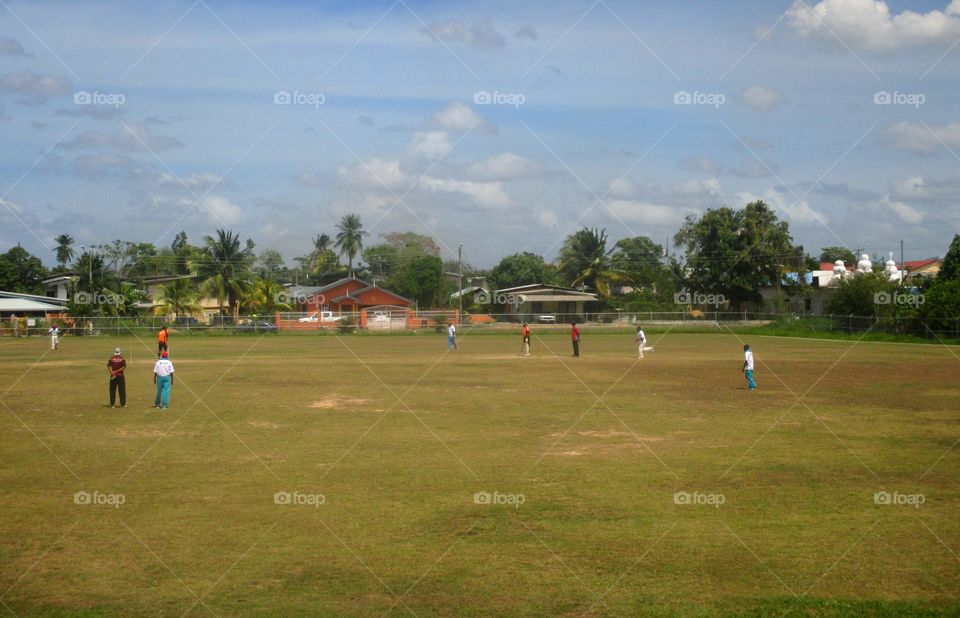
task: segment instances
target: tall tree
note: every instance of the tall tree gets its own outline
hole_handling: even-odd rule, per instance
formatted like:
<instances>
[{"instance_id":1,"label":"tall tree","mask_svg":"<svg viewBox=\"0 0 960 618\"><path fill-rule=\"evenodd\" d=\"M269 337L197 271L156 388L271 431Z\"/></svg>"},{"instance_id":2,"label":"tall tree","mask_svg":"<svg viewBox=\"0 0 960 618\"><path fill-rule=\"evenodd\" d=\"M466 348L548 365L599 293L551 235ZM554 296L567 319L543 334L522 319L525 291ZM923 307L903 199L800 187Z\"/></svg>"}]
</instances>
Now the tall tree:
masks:
<instances>
[{"instance_id":1,"label":"tall tree","mask_svg":"<svg viewBox=\"0 0 960 618\"><path fill-rule=\"evenodd\" d=\"M942 262L938 277L939 280L948 281L960 279L960 234L955 234L950 246Z\"/></svg>"},{"instance_id":2,"label":"tall tree","mask_svg":"<svg viewBox=\"0 0 960 618\"><path fill-rule=\"evenodd\" d=\"M616 243L612 257L612 265L615 270L621 273L626 281L638 287L648 287L654 284L664 269L663 264L664 248L645 235L622 239Z\"/></svg>"},{"instance_id":3,"label":"tall tree","mask_svg":"<svg viewBox=\"0 0 960 618\"><path fill-rule=\"evenodd\" d=\"M336 238L335 247L340 251L341 255L346 255L348 259L348 270L351 277L354 275L353 263L357 254L361 252L363 245L363 236L369 234L363 228L359 215L353 214L349 214L342 217L341 222L336 225L338 231Z\"/></svg>"},{"instance_id":4,"label":"tall tree","mask_svg":"<svg viewBox=\"0 0 960 618\"><path fill-rule=\"evenodd\" d=\"M492 290L511 288L522 285L539 283L552 284L557 281L556 271L552 266L546 263L542 256L528 252L523 252L504 257L491 271L489 277Z\"/></svg>"},{"instance_id":5,"label":"tall tree","mask_svg":"<svg viewBox=\"0 0 960 618\"><path fill-rule=\"evenodd\" d=\"M72 246L75 241L69 234L64 233L58 236L54 239L57 244L56 251L56 259L58 264L61 269L65 269L68 263L73 259L75 252Z\"/></svg>"},{"instance_id":6,"label":"tall tree","mask_svg":"<svg viewBox=\"0 0 960 618\"><path fill-rule=\"evenodd\" d=\"M41 260L27 252L19 244L0 256L0 289L19 293L34 294L43 294L41 282L46 275L46 270L42 265Z\"/></svg>"},{"instance_id":7,"label":"tall tree","mask_svg":"<svg viewBox=\"0 0 960 618\"><path fill-rule=\"evenodd\" d=\"M179 278L160 286L160 295L157 301L159 305L154 311L160 315L172 315L176 318L183 315L190 316L198 314L201 310L199 299L199 292L194 281L190 278Z\"/></svg>"},{"instance_id":8,"label":"tall tree","mask_svg":"<svg viewBox=\"0 0 960 618\"><path fill-rule=\"evenodd\" d=\"M746 303L761 301L759 289L763 286L780 284L785 272L802 270L806 265L802 249L793 245L788 223L779 220L774 212L762 200L747 204L741 211L726 207L708 210L700 217L688 216L674 238L674 242L685 249L686 271L685 286L692 292L722 295L738 310Z\"/></svg>"},{"instance_id":9,"label":"tall tree","mask_svg":"<svg viewBox=\"0 0 960 618\"><path fill-rule=\"evenodd\" d=\"M254 258L252 243L249 239L245 248L241 249L240 237L229 230L217 229L216 237L206 236L202 254L192 262L191 267L200 278L208 291L217 297L220 315L224 315L224 299L235 320L239 314L239 301L244 290L250 284L252 262Z\"/></svg>"},{"instance_id":10,"label":"tall tree","mask_svg":"<svg viewBox=\"0 0 960 618\"><path fill-rule=\"evenodd\" d=\"M559 255L560 260L559 271L565 282L574 287L582 284L595 291L604 298L609 297L612 284L624 280L624 276L613 269L611 258L612 248L608 250L606 230L601 230L584 228L567 237Z\"/></svg>"},{"instance_id":11,"label":"tall tree","mask_svg":"<svg viewBox=\"0 0 960 618\"><path fill-rule=\"evenodd\" d=\"M828 262L833 263L840 259L845 263L855 263L857 260L857 256L850 250L846 248L837 246L831 246L822 248L819 260L822 263Z\"/></svg>"}]
</instances>

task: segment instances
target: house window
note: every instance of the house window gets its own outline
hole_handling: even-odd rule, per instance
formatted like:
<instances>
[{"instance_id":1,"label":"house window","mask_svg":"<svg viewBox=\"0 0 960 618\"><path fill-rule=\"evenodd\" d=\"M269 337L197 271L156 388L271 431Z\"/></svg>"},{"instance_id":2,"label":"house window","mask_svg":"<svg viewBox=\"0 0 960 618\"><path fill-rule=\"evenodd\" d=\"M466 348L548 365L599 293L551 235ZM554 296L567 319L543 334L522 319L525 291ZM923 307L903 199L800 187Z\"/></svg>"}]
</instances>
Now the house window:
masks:
<instances>
[{"instance_id":1,"label":"house window","mask_svg":"<svg viewBox=\"0 0 960 618\"><path fill-rule=\"evenodd\" d=\"M543 311L542 304L542 302L538 301L532 303L532 311L536 313L539 313Z\"/></svg>"},{"instance_id":2,"label":"house window","mask_svg":"<svg viewBox=\"0 0 960 618\"><path fill-rule=\"evenodd\" d=\"M809 312L810 311L812 310L812 299L808 298L804 301L805 306L805 310Z\"/></svg>"}]
</instances>

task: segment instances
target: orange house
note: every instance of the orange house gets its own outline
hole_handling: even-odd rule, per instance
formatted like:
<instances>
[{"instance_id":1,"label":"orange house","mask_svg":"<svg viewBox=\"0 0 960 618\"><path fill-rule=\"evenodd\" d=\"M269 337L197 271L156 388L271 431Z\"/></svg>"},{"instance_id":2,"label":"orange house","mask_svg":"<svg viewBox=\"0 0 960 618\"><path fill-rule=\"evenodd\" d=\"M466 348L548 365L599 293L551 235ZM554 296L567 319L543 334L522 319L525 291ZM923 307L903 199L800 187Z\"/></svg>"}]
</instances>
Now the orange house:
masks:
<instances>
[{"instance_id":1,"label":"orange house","mask_svg":"<svg viewBox=\"0 0 960 618\"><path fill-rule=\"evenodd\" d=\"M291 287L289 292L296 305L298 310L310 313L317 311L331 311L335 313L359 314L362 310L373 307L387 305L409 308L413 305L413 301L388 290L354 277L348 277L323 286L315 287Z\"/></svg>"}]
</instances>

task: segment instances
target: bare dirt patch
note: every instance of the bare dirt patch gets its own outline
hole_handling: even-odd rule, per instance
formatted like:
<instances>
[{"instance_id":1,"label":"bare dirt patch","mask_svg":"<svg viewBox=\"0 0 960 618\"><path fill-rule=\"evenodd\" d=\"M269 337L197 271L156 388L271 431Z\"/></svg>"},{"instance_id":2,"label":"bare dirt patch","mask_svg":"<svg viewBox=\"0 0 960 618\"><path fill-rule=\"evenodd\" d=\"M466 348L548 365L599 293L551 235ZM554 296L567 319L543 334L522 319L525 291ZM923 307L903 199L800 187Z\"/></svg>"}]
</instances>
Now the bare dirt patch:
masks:
<instances>
[{"instance_id":1,"label":"bare dirt patch","mask_svg":"<svg viewBox=\"0 0 960 618\"><path fill-rule=\"evenodd\" d=\"M275 429L279 427L277 424L271 422L265 421L249 421L248 424L252 427L258 428L262 428Z\"/></svg>"},{"instance_id":2,"label":"bare dirt patch","mask_svg":"<svg viewBox=\"0 0 960 618\"><path fill-rule=\"evenodd\" d=\"M353 397L341 395L329 395L320 400L312 402L308 407L315 409L321 409L334 410L345 409L364 405L369 403L371 399Z\"/></svg>"}]
</instances>

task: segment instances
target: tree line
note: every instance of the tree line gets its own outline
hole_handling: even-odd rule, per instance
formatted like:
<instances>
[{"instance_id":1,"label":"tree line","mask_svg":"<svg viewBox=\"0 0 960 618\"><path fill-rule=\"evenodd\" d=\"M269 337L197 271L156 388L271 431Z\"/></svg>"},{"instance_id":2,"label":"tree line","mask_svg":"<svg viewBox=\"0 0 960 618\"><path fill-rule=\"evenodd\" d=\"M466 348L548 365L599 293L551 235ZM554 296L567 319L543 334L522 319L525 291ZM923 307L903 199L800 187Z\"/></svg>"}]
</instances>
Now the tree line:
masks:
<instances>
[{"instance_id":1,"label":"tree line","mask_svg":"<svg viewBox=\"0 0 960 618\"><path fill-rule=\"evenodd\" d=\"M461 302L451 298L462 271L464 288L482 284L490 291L532 283L556 284L597 293L599 311L619 309L626 311L676 310L676 294L682 291L722 296L725 307L734 310L762 308L761 288L777 287L783 298L813 293L802 277L788 275L817 269L820 262L855 262L856 256L846 247L825 247L816 259L793 240L789 227L764 201L754 201L741 208L722 207L687 217L672 238L674 252L646 236L627 237L611 244L605 229L581 228L565 238L554 263L529 250L505 256L488 271L441 257L440 247L433 238L407 230L383 234L378 244L367 244L368 235L358 214L344 215L331 234L317 233L308 254L294 257L292 267L274 247L257 253L255 243L223 228L193 245L182 231L167 248L148 243L119 240L77 251L75 241L68 233L56 237L56 266L49 270L19 245L0 255L0 290L42 294L41 279L65 271L75 274L74 289L115 301L70 309L80 313L131 314L146 296L141 281L156 276L178 277L162 286L159 311L181 315L197 314L201 296L217 299L221 315L266 314L291 308L282 302L284 284L323 285L347 276L361 277L417 302L422 307L450 307ZM891 309L866 304L867 292L876 293L893 285L879 273L874 278L844 281L831 302L831 309L842 313L854 309L864 316ZM953 281L960 253L960 235L948 251L941 279ZM932 287L933 282L922 283L930 298L960 298L951 287ZM922 310L956 314L959 306L933 302ZM491 311L465 294L463 307L472 311Z\"/></svg>"}]
</instances>

